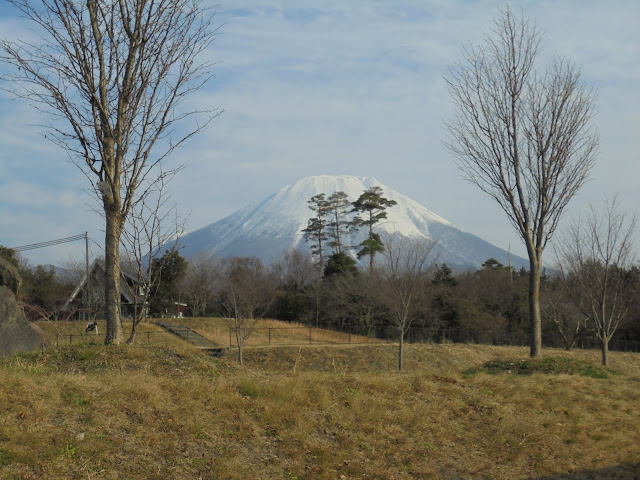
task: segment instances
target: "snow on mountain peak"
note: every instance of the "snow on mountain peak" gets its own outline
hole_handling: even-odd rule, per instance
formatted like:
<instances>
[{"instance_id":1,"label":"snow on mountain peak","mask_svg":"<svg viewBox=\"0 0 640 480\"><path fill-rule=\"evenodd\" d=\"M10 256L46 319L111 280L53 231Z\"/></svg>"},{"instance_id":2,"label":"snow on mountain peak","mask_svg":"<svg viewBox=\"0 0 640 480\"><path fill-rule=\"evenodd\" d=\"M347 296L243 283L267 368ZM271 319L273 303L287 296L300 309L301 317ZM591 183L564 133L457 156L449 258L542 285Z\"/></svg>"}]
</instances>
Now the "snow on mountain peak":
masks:
<instances>
[{"instance_id":1,"label":"snow on mountain peak","mask_svg":"<svg viewBox=\"0 0 640 480\"><path fill-rule=\"evenodd\" d=\"M184 236L181 241L184 245L183 253L188 257L203 251L210 251L220 255L257 256L267 263L274 260L287 250L294 247L309 252L309 245L304 241L302 233L313 213L309 208L308 200L323 192L327 197L338 191L345 191L350 201L355 201L364 191L374 186L381 187L384 197L397 201L396 205L387 209L387 219L379 224L378 231L396 232L404 236L428 238L437 241L441 250L441 261L459 267L478 266L489 257L494 257L507 264L507 253L473 235L463 231L417 202L391 189L372 177L318 175L303 178L293 184L286 186L261 202L243 208L223 219ZM364 231L351 237L348 242L356 246L364 237Z\"/></svg>"}]
</instances>

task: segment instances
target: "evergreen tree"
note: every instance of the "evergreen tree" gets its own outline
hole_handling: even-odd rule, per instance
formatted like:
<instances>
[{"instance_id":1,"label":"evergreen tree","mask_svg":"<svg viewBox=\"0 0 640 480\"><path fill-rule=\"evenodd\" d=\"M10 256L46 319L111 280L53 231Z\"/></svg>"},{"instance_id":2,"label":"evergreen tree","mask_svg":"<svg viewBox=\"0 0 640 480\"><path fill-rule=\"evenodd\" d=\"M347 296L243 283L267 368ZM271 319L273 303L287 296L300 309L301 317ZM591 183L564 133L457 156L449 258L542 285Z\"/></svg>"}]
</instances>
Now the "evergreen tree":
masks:
<instances>
[{"instance_id":1,"label":"evergreen tree","mask_svg":"<svg viewBox=\"0 0 640 480\"><path fill-rule=\"evenodd\" d=\"M38 265L33 271L28 270L21 272L24 282L27 295L26 301L30 304L37 305L43 307L49 307L53 306L56 287L55 270L53 266L46 267L42 265Z\"/></svg>"},{"instance_id":2,"label":"evergreen tree","mask_svg":"<svg viewBox=\"0 0 640 480\"><path fill-rule=\"evenodd\" d=\"M503 264L496 259L492 257L488 259L482 264L482 268L487 269L501 269L505 268Z\"/></svg>"},{"instance_id":3,"label":"evergreen tree","mask_svg":"<svg viewBox=\"0 0 640 480\"><path fill-rule=\"evenodd\" d=\"M186 272L188 264L186 260L180 255L178 251L167 252L160 258L153 259L151 269L160 272L153 275L157 282L154 286L150 301L150 309L152 315L156 315L166 313L167 309L178 299L178 290L181 282Z\"/></svg>"},{"instance_id":4,"label":"evergreen tree","mask_svg":"<svg viewBox=\"0 0 640 480\"><path fill-rule=\"evenodd\" d=\"M323 253L325 246L324 242L328 239L327 228L328 224L327 217L329 213L329 203L325 198L325 194L321 193L312 197L308 202L310 209L316 213L316 216L309 219L306 228L302 230L304 239L312 242L311 251L312 255L317 255L319 259L320 270L322 270L324 263Z\"/></svg>"},{"instance_id":5,"label":"evergreen tree","mask_svg":"<svg viewBox=\"0 0 640 480\"><path fill-rule=\"evenodd\" d=\"M356 212L363 215L364 218L357 216L354 220L355 226L362 226L368 228L368 236L360 245L361 248L357 255L359 259L369 254L370 262L370 269L373 270L375 254L384 251L384 245L379 235L374 232L375 225L387 217L386 209L397 204L397 202L383 197L383 192L380 187L375 186L364 191L356 201L352 203L353 208L351 212Z\"/></svg>"},{"instance_id":6,"label":"evergreen tree","mask_svg":"<svg viewBox=\"0 0 640 480\"><path fill-rule=\"evenodd\" d=\"M324 271L325 276L350 274L357 275L358 271L355 260L351 257L343 252L339 252L330 256Z\"/></svg>"},{"instance_id":7,"label":"evergreen tree","mask_svg":"<svg viewBox=\"0 0 640 480\"><path fill-rule=\"evenodd\" d=\"M329 218L329 236L332 240L329 243L335 255L343 252L343 248L342 241L344 236L355 230L355 224L347 218L351 205L345 192L339 191L330 195L327 201L327 206Z\"/></svg>"},{"instance_id":8,"label":"evergreen tree","mask_svg":"<svg viewBox=\"0 0 640 480\"><path fill-rule=\"evenodd\" d=\"M459 283L453 275L452 270L446 263L444 263L437 268L432 278L432 283L436 285L455 286Z\"/></svg>"}]
</instances>

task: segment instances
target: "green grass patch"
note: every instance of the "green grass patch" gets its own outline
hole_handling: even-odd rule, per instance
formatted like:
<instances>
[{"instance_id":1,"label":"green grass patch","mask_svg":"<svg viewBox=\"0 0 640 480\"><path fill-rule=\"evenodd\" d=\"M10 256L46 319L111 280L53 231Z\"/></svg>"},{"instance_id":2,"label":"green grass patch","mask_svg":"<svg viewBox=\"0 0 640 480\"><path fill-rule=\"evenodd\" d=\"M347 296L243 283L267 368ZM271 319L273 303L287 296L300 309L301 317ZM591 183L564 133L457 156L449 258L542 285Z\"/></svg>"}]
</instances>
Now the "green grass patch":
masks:
<instances>
[{"instance_id":1,"label":"green grass patch","mask_svg":"<svg viewBox=\"0 0 640 480\"><path fill-rule=\"evenodd\" d=\"M618 374L620 373L582 360L566 357L550 357L541 359L511 360L493 360L486 362L479 368L467 370L465 374L474 374L480 372L494 375L501 374L530 375L535 373L579 375L587 377L603 379L608 378L610 374Z\"/></svg>"},{"instance_id":2,"label":"green grass patch","mask_svg":"<svg viewBox=\"0 0 640 480\"><path fill-rule=\"evenodd\" d=\"M0 450L0 466L9 465L12 461L13 459L11 455L6 449L2 448Z\"/></svg>"},{"instance_id":3,"label":"green grass patch","mask_svg":"<svg viewBox=\"0 0 640 480\"><path fill-rule=\"evenodd\" d=\"M238 392L242 397L254 399L261 397L260 392L256 386L248 382L238 385Z\"/></svg>"}]
</instances>

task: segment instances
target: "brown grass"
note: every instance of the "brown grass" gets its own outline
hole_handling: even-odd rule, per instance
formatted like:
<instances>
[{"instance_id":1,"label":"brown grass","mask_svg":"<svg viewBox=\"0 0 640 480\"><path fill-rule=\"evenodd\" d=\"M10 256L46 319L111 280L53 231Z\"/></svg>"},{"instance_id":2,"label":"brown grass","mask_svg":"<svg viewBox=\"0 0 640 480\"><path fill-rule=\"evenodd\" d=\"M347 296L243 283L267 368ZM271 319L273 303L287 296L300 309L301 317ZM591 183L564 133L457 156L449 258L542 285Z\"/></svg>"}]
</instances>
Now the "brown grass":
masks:
<instances>
[{"instance_id":1,"label":"brown grass","mask_svg":"<svg viewBox=\"0 0 640 480\"><path fill-rule=\"evenodd\" d=\"M491 360L519 360L527 357L526 349L469 345L408 345L404 373L395 370L397 352L394 345L315 346L248 348L244 357L248 367L240 370L231 354L218 361L179 341L170 346L65 346L34 354L11 357L0 362L0 479L198 479L360 479L465 478L508 479L549 478L638 478L640 474L640 354L611 353L611 363L616 372L603 379L574 375L465 373ZM545 356L567 356L597 364L600 356L597 351L544 351Z\"/></svg>"},{"instance_id":2,"label":"brown grass","mask_svg":"<svg viewBox=\"0 0 640 480\"><path fill-rule=\"evenodd\" d=\"M349 344L379 344L388 343L379 339L363 336L309 327L299 323L265 319L257 320L256 328L245 344L247 346L260 346L326 344L344 345ZM235 336L230 334L229 321L222 318L168 318L164 319L152 319L138 325L138 343L147 343L155 345L174 345L171 336L164 335L164 330L155 325L155 321L185 325L222 347L237 346ZM52 342L61 345L96 342L98 338L92 333L85 336L85 322L76 321L66 322L43 322L35 322L45 330ZM131 325L126 319L124 322L125 338L127 338L131 330ZM106 330L106 325L104 321L98 319L99 331L103 334Z\"/></svg>"},{"instance_id":3,"label":"brown grass","mask_svg":"<svg viewBox=\"0 0 640 480\"><path fill-rule=\"evenodd\" d=\"M250 346L300 345L309 344L379 344L384 342L378 339L357 335L309 327L303 324L294 322L286 322L269 319L259 319L256 324L255 328L245 345ZM186 325L221 346L237 345L233 333L230 338L230 322L221 318L184 318L169 320Z\"/></svg>"}]
</instances>

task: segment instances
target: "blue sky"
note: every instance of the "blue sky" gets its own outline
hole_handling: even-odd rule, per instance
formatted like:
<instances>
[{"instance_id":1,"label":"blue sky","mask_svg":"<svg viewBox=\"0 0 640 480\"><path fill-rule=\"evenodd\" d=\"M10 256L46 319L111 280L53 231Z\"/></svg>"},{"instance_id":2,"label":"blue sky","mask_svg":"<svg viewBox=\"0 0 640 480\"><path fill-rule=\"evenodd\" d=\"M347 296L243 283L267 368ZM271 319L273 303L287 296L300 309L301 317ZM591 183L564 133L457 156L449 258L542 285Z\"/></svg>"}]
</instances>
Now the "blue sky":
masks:
<instances>
[{"instance_id":1,"label":"blue sky","mask_svg":"<svg viewBox=\"0 0 640 480\"><path fill-rule=\"evenodd\" d=\"M307 175L344 174L374 177L463 228L503 248L525 256L524 246L502 211L475 187L462 179L444 145L443 121L453 114L443 78L451 64L460 59L466 43L478 44L505 2L488 0L304 1L240 0L223 2L216 13L222 28L207 57L216 63L214 80L191 101L225 111L208 130L175 153L168 163L187 166L169 186L182 214L189 214L188 229L193 231L263 198ZM605 197L617 194L622 207L632 214L640 204L640 1L555 0L509 2L512 9L529 17L545 32L543 62L558 54L581 66L584 83L597 91L595 122L601 143L592 178L571 203L564 218L568 220ZM40 135L36 110L0 91L0 245L22 245L89 232L93 255L99 255L102 241L101 219L93 210L86 177L67 159L66 154ZM80 242L25 253L31 263L57 263L83 255L84 245ZM23 27L5 3L0 8L0 35L10 38L25 35Z\"/></svg>"}]
</instances>

